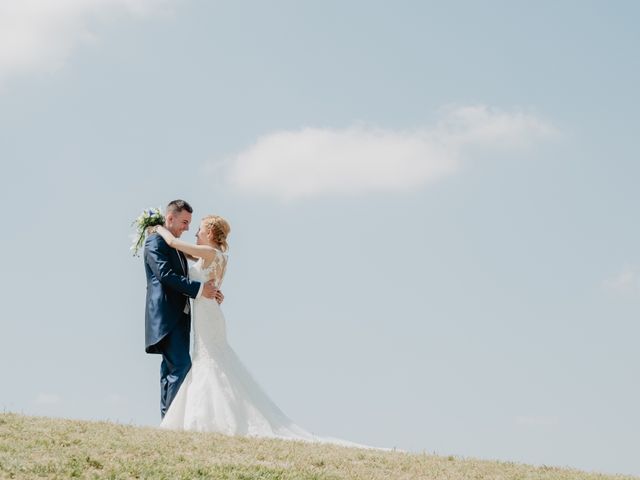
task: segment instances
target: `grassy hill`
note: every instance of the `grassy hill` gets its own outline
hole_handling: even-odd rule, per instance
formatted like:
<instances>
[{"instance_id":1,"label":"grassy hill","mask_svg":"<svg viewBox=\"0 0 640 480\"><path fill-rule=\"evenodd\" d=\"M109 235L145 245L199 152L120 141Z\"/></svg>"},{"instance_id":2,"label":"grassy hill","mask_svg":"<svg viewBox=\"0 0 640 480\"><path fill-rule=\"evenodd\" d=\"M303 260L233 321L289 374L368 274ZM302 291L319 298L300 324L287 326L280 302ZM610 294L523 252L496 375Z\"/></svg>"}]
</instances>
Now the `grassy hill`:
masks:
<instances>
[{"instance_id":1,"label":"grassy hill","mask_svg":"<svg viewBox=\"0 0 640 480\"><path fill-rule=\"evenodd\" d=\"M571 470L547 467L533 467L519 464L396 452L381 452L299 442L254 439L208 434L163 431L152 428L142 428L104 422L77 421L25 416L7 413L0 415L0 478L162 479L191 479L278 480L301 479L305 480L336 479L437 479L562 480L631 479L632 477L592 474Z\"/></svg>"}]
</instances>

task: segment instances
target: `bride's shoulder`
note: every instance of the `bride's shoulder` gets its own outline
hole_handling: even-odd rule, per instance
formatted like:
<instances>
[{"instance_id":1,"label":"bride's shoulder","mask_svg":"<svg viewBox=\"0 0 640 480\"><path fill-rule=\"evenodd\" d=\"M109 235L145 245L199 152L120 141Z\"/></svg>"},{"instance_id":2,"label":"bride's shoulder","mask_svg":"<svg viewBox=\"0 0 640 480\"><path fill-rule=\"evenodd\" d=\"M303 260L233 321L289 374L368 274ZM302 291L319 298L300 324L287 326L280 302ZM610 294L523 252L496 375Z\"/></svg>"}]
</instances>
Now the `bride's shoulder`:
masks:
<instances>
[{"instance_id":1,"label":"bride's shoulder","mask_svg":"<svg viewBox=\"0 0 640 480\"><path fill-rule=\"evenodd\" d=\"M226 253L219 249L214 247L211 247L211 252L205 258L204 256L205 263L209 264L218 261L220 261L220 259L224 259L226 260L228 256L227 253Z\"/></svg>"},{"instance_id":2,"label":"bride's shoulder","mask_svg":"<svg viewBox=\"0 0 640 480\"><path fill-rule=\"evenodd\" d=\"M216 266L226 262L228 258L228 255L220 250L212 247L213 252L210 256L202 257L198 263L200 267L204 270L212 269Z\"/></svg>"}]
</instances>

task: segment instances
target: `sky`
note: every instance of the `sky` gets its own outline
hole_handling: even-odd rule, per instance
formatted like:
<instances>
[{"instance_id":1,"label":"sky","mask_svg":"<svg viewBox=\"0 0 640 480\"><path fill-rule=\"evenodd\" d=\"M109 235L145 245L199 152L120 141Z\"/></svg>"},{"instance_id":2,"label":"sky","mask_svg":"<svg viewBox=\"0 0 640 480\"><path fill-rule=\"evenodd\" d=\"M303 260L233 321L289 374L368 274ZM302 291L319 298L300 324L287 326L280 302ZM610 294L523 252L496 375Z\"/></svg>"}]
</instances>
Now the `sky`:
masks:
<instances>
[{"instance_id":1,"label":"sky","mask_svg":"<svg viewBox=\"0 0 640 480\"><path fill-rule=\"evenodd\" d=\"M318 434L413 451L640 475L640 352L640 263L638 111L640 105L639 4L629 1L348 1L60 0L0 0L0 199L3 203L0 362L4 365L0 401L2 411L143 425L159 424L159 356L144 354L144 271L141 259L130 255L131 223L141 211L182 197L194 206L194 222L183 238L193 240L199 217L219 213L231 223L229 267L223 287L229 342L274 401L298 424Z\"/></svg>"}]
</instances>

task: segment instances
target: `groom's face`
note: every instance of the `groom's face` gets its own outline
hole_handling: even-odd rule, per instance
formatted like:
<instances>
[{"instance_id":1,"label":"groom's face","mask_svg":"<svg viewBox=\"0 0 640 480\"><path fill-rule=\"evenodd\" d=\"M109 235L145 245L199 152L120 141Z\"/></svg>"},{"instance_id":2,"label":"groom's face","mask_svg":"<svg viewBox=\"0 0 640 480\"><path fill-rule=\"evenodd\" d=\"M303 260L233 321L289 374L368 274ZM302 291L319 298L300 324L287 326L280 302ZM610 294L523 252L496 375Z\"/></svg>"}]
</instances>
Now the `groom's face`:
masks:
<instances>
[{"instance_id":1,"label":"groom's face","mask_svg":"<svg viewBox=\"0 0 640 480\"><path fill-rule=\"evenodd\" d=\"M192 214L185 210L177 213L169 213L167 216L167 228L175 237L179 238L182 234L184 232L189 230L189 226L192 218Z\"/></svg>"}]
</instances>

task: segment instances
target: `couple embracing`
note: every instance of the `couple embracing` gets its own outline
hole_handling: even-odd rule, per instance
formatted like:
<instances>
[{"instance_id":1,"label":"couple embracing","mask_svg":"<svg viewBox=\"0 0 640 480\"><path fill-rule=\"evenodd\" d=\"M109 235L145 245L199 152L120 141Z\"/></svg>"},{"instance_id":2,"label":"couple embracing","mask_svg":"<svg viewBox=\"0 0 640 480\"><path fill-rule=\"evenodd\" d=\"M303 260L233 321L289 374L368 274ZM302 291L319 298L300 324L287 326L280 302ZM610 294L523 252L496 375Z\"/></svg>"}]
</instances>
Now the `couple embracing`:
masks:
<instances>
[{"instance_id":1,"label":"couple embracing","mask_svg":"<svg viewBox=\"0 0 640 480\"><path fill-rule=\"evenodd\" d=\"M194 209L184 200L174 200L166 208L164 225L156 227L149 233L144 244L144 260L147 282L145 349L147 353L162 355L160 374L162 428L214 432L232 435L241 435L336 443L348 446L362 446L343 440L316 436L293 423L275 404L251 376L227 341L225 319L221 307L224 297L220 289L227 267L227 237L230 231L229 223L220 216L208 215L201 220L194 244L180 240L181 235L189 229ZM193 331L193 348L190 352L191 331ZM189 267L188 259L195 262Z\"/></svg>"}]
</instances>

